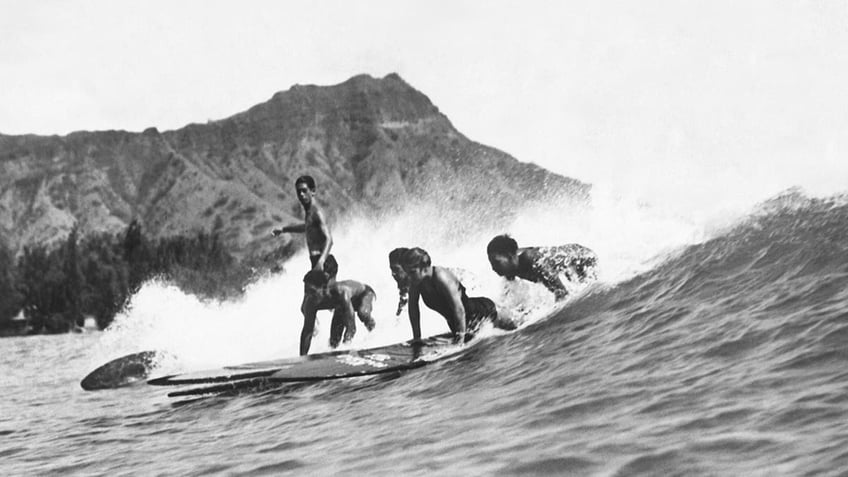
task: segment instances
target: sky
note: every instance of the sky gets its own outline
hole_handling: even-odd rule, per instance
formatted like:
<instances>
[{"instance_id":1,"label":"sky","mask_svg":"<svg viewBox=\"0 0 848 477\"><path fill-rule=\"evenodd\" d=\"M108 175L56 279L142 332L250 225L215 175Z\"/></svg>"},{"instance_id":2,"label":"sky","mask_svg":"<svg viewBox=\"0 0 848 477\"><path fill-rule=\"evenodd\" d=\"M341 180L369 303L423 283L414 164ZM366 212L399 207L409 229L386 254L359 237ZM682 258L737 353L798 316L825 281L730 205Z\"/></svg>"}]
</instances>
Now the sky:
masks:
<instances>
[{"instance_id":1,"label":"sky","mask_svg":"<svg viewBox=\"0 0 848 477\"><path fill-rule=\"evenodd\" d=\"M637 1L320 1L18 1L0 0L0 134L65 134L77 130L121 129L138 132L152 125L167 130L236 114L296 84L333 85L363 72L379 78L394 71L427 96L467 137L627 199L678 211L720 210L758 201L796 185L813 194L848 192L848 1L769 1Z\"/></svg>"}]
</instances>

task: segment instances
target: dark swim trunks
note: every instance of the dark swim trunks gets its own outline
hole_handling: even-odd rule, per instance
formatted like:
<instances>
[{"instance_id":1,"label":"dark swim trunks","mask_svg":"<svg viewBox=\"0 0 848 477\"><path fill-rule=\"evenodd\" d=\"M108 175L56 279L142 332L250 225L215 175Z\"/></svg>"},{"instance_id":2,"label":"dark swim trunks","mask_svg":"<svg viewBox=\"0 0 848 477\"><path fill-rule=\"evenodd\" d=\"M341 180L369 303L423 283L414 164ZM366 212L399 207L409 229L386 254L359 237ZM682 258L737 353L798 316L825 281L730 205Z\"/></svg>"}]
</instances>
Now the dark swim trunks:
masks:
<instances>
[{"instance_id":1,"label":"dark swim trunks","mask_svg":"<svg viewBox=\"0 0 848 477\"><path fill-rule=\"evenodd\" d=\"M335 279L338 271L338 264L335 258L332 254L329 254L325 260L323 270L331 279ZM310 260L313 268L321 255L310 255Z\"/></svg>"},{"instance_id":2,"label":"dark swim trunks","mask_svg":"<svg viewBox=\"0 0 848 477\"><path fill-rule=\"evenodd\" d=\"M484 297L468 297L464 286L459 282L458 287L461 302L465 311L465 315L466 341L470 340L479 329L482 324L487 321L491 321L495 327L508 330L515 329L515 325L510 319L500 319L498 315L497 307L491 299ZM446 318L450 315L451 311L448 309L448 305L442 300L426 294L422 294L421 297L426 305Z\"/></svg>"},{"instance_id":3,"label":"dark swim trunks","mask_svg":"<svg viewBox=\"0 0 848 477\"><path fill-rule=\"evenodd\" d=\"M465 309L466 321L466 328L468 332L476 332L485 320L496 321L498 315L496 305L491 299L484 297L467 297L463 289L462 300Z\"/></svg>"}]
</instances>

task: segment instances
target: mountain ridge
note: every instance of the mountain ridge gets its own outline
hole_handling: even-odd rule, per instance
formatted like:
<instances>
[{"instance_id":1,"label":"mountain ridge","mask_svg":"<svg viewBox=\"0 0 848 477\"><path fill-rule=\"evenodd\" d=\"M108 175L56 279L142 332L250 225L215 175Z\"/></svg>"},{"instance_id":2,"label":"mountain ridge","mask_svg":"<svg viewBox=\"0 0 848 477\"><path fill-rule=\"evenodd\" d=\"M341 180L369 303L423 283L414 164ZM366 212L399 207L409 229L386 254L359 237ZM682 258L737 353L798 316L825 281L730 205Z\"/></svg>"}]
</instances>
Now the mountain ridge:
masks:
<instances>
[{"instance_id":1,"label":"mountain ridge","mask_svg":"<svg viewBox=\"0 0 848 477\"><path fill-rule=\"evenodd\" d=\"M267 233L277 225L301 220L302 212L293 191L293 180L302 173L314 176L320 191L318 199L333 220L352 214L377 217L397 212L417 201L447 208L471 208L487 218L508 220L527 201L586 200L590 185L552 173L464 137L426 96L393 73L379 79L360 74L333 86L297 85L272 95L270 99L228 117L161 132L155 126L138 133L118 130L73 132L64 136L0 135L0 236L16 250L30 243L52 243L64 238L76 222L83 234L98 232L120 233L132 219L138 219L150 235L161 237L202 229L220 233L225 243L237 254L266 253L282 244Z\"/></svg>"}]
</instances>

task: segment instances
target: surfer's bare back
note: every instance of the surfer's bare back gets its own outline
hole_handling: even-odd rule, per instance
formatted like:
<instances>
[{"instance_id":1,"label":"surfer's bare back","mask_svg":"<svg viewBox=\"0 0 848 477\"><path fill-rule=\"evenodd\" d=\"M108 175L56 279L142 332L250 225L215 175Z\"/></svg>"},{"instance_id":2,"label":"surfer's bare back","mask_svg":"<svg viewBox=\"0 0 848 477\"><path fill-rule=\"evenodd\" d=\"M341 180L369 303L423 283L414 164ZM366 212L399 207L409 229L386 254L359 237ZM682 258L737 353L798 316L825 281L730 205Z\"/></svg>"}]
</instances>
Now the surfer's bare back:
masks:
<instances>
[{"instance_id":1,"label":"surfer's bare back","mask_svg":"<svg viewBox=\"0 0 848 477\"><path fill-rule=\"evenodd\" d=\"M313 270L304 275L304 299L301 310L304 317L304 323L301 335L300 348L300 356L308 353L313 335L317 310L334 310L331 326L330 339L330 346L335 349L343 339L346 344L352 340L356 332L356 326L354 317L355 313L370 332L375 326L375 322L371 314L373 301L376 297L374 290L368 285L354 280L332 281L326 272Z\"/></svg>"},{"instance_id":2,"label":"surfer's bare back","mask_svg":"<svg viewBox=\"0 0 848 477\"><path fill-rule=\"evenodd\" d=\"M530 247L518 248L517 242L507 234L494 237L487 246L487 255L494 272L512 281L516 277L533 282L540 283L554 293L556 300L563 300L569 293L565 281L573 283L583 283L596 279L597 256L591 249L578 244L571 244L549 247Z\"/></svg>"},{"instance_id":3,"label":"surfer's bare back","mask_svg":"<svg viewBox=\"0 0 848 477\"><path fill-rule=\"evenodd\" d=\"M334 257L329 253L333 244L333 240L322 210L314 201L316 186L314 179L307 174L296 178L295 185L297 197L304 210L305 214L303 223L291 224L272 231L272 235L277 236L283 233L305 233L312 269L318 271L324 270L334 279L338 268Z\"/></svg>"},{"instance_id":4,"label":"surfer's bare back","mask_svg":"<svg viewBox=\"0 0 848 477\"><path fill-rule=\"evenodd\" d=\"M433 266L429 255L424 249L416 248L397 248L390 253L393 276L402 292L407 289L409 294L408 311L414 340L421 340L419 297L423 300L425 305L442 315L446 320L456 343L463 343L474 334L484 321L490 321L495 327L507 330L515 329L516 325L509 319L500 315L494 302L487 297L468 297L464 286L450 270L437 266ZM401 267L403 273L399 273L395 266Z\"/></svg>"}]
</instances>

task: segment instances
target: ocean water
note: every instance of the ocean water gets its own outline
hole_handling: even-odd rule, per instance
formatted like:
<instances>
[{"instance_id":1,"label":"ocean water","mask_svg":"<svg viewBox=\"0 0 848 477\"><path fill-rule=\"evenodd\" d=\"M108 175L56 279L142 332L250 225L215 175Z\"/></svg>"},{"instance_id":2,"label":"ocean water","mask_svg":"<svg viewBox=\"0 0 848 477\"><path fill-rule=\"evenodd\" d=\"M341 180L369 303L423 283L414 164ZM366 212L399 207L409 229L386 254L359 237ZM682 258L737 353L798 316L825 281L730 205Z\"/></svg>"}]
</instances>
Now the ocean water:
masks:
<instances>
[{"instance_id":1,"label":"ocean water","mask_svg":"<svg viewBox=\"0 0 848 477\"><path fill-rule=\"evenodd\" d=\"M78 381L93 368L116 356L146 349L164 349L176 355L159 370L164 373L296 354L299 329L300 276L307 258L295 256L282 273L262 278L237 302L202 302L165 283L149 282L110 329L101 333L0 339L3 398L0 402L0 458L4 475L621 475L846 475L848 466L848 202L844 197L811 198L797 192L786 194L732 217L702 225L619 203L599 201L584 210L557 208L529 211L508 227L523 246L578 242L597 250L602 263L601 280L558 306L537 285L504 282L489 271L483 251L489 235L466 237L463 246L417 214L374 223L353 220L338 227L334 249L341 265L339 277L365 280L377 290L377 329L369 335L361 326L352 347L372 346L410 338L406 316L395 317L396 294L385 256L393 246L423 245L437 264L466 269L469 288L493 297L524 323L515 333L486 332L479 343L460 356L396 375L273 388L190 401L167 398L167 389L143 385L97 392L81 391ZM330 312L319 316L319 334L313 341L313 352L326 350ZM444 320L427 313L422 318L425 335L446 331Z\"/></svg>"}]
</instances>

